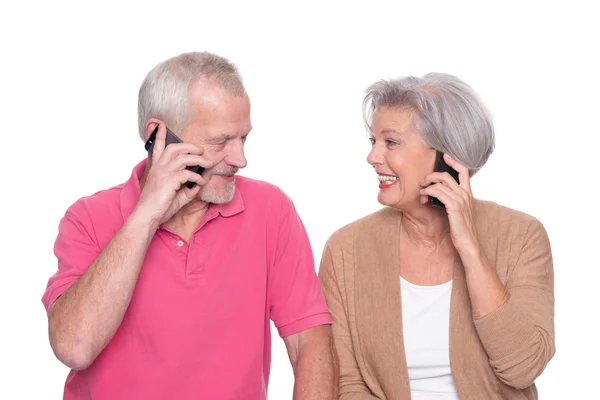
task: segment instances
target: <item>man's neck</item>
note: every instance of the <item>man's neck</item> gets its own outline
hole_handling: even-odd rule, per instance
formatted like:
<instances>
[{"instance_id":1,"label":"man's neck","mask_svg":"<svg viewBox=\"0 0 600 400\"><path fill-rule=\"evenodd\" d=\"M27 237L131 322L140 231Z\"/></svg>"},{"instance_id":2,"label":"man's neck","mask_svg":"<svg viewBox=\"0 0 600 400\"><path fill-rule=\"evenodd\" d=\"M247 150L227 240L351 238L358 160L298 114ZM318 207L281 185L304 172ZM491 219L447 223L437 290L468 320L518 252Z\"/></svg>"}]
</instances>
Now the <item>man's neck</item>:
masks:
<instances>
[{"instance_id":1,"label":"man's neck","mask_svg":"<svg viewBox=\"0 0 600 400\"><path fill-rule=\"evenodd\" d=\"M167 221L162 225L166 228L176 233L187 242L189 242L193 234L203 219L211 204L201 201L193 200L176 213Z\"/></svg>"}]
</instances>

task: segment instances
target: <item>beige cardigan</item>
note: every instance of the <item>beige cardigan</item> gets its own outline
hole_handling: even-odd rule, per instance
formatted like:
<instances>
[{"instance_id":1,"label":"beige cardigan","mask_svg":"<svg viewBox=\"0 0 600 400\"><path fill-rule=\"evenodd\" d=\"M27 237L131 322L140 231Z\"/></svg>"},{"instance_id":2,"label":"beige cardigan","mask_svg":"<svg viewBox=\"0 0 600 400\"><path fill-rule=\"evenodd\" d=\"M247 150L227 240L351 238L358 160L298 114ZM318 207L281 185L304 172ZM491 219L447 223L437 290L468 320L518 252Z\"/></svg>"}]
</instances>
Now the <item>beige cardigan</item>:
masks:
<instances>
[{"instance_id":1,"label":"beige cardigan","mask_svg":"<svg viewBox=\"0 0 600 400\"><path fill-rule=\"evenodd\" d=\"M531 216L490 202L475 200L474 215L479 241L488 259L495 267L510 296L507 303L481 319L473 321L464 268L458 256L455 264L451 299L450 336L450 364L456 388L461 400L514 399L538 399L534 381L554 355L554 327L553 264L549 240L542 224ZM404 348L399 277L399 230L402 213L392 208L385 208L339 229L329 238L323 253L319 275L333 319L334 339L340 362L340 399L384 399L388 400L411 399Z\"/></svg>"}]
</instances>

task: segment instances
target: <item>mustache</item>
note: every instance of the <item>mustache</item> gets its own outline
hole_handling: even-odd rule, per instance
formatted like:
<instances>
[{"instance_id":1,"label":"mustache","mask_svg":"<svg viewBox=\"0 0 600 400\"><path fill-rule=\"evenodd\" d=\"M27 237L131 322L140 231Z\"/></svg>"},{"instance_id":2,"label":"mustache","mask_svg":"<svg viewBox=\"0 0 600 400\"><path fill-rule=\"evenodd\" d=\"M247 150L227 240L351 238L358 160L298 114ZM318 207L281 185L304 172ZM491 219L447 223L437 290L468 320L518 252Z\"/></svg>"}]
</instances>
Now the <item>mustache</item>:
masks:
<instances>
[{"instance_id":1,"label":"mustache","mask_svg":"<svg viewBox=\"0 0 600 400\"><path fill-rule=\"evenodd\" d=\"M211 170L210 173L211 177L213 175L235 175L239 170L239 168L228 168L230 169L225 169Z\"/></svg>"}]
</instances>

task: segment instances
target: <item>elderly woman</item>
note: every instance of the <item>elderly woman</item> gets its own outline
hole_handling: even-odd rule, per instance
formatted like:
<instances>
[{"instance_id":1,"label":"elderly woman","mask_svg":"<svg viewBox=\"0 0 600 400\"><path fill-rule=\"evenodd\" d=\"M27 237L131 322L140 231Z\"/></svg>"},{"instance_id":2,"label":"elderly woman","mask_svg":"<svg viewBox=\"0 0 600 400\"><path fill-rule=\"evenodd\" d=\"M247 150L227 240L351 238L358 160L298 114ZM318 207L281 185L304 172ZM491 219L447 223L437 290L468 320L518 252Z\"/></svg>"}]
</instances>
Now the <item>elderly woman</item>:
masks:
<instances>
[{"instance_id":1,"label":"elderly woman","mask_svg":"<svg viewBox=\"0 0 600 400\"><path fill-rule=\"evenodd\" d=\"M430 73L421 78L411 77L377 82L368 88L365 99L365 117L372 147L367 159L374 169L379 181L378 201L385 207L336 231L328 240L323 253L319 274L334 321L333 332L340 365L339 399L457 399L466 400L499 399L538 399L534 382L554 355L553 288L553 264L549 240L543 225L534 217L491 202L474 199L469 180L485 163L494 149L494 129L488 112L474 91L464 82L448 74ZM433 171L440 155L449 167L457 172L457 181L450 173Z\"/></svg>"}]
</instances>

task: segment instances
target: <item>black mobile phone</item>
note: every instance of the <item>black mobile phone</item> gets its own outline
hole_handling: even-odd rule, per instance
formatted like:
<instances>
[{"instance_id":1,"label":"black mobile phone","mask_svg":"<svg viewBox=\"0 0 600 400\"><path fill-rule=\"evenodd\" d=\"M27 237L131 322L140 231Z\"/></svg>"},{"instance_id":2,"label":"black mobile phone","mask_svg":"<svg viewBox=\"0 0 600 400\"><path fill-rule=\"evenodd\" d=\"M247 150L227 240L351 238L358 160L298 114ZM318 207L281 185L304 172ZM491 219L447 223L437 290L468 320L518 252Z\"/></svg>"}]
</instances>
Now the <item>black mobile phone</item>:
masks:
<instances>
[{"instance_id":1,"label":"black mobile phone","mask_svg":"<svg viewBox=\"0 0 600 400\"><path fill-rule=\"evenodd\" d=\"M458 183L459 181L458 171L457 171L451 167L444 161L443 157L443 153L437 150L436 154L436 158L435 163L434 172L448 172ZM433 206L445 209L445 205L438 199L429 195L429 203Z\"/></svg>"},{"instance_id":2,"label":"black mobile phone","mask_svg":"<svg viewBox=\"0 0 600 400\"><path fill-rule=\"evenodd\" d=\"M149 137L145 144L145 149L150 153L152 152L155 143L157 132L158 134L159 125L157 124L155 128ZM184 143L168 128L166 128L166 136L165 147L170 144L177 143ZM204 168L200 166L187 166L186 169L196 173L201 174L204 172ZM188 181L185 185L189 188L194 188L195 182Z\"/></svg>"}]
</instances>

